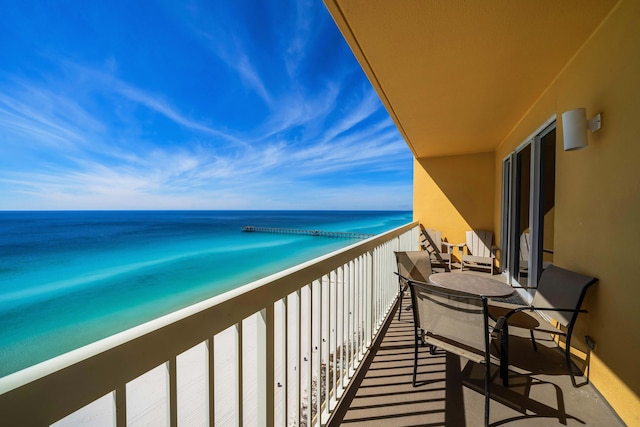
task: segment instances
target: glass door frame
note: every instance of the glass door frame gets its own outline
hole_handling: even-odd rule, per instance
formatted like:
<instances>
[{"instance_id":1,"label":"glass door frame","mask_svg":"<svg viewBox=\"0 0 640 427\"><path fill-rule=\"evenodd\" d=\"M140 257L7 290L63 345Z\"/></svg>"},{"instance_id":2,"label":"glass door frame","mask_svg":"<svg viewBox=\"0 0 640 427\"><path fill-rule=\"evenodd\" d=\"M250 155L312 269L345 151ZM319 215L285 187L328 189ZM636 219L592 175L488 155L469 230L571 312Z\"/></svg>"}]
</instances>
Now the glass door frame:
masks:
<instances>
[{"instance_id":1,"label":"glass door frame","mask_svg":"<svg viewBox=\"0 0 640 427\"><path fill-rule=\"evenodd\" d=\"M540 202L541 190L542 156L542 141L545 136L556 129L556 118L555 114L548 119L503 160L502 165L501 238L501 270L508 283L514 286L536 287L542 263L540 258L542 241L541 235L541 215L542 207ZM529 216L530 244L528 266L527 283L518 282L519 270L519 262L520 240L518 236L519 219L517 216L518 208L517 204L519 188L517 155L527 148L531 146L529 202ZM534 291L532 293L526 292L518 292L527 302L531 302Z\"/></svg>"}]
</instances>

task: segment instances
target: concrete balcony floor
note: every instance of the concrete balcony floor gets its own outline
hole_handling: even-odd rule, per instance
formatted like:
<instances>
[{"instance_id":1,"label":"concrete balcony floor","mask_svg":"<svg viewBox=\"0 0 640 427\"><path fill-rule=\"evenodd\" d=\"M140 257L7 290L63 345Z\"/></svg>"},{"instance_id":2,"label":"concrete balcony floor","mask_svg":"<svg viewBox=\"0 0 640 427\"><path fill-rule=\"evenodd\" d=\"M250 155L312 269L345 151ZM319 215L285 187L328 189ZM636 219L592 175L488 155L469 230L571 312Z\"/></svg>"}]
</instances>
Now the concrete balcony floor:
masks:
<instances>
[{"instance_id":1,"label":"concrete balcony floor","mask_svg":"<svg viewBox=\"0 0 640 427\"><path fill-rule=\"evenodd\" d=\"M413 356L414 351L412 311L403 310L400 322L396 312L385 326L371 352L345 396L345 400L332 419L331 425L366 426L482 426L484 414L484 367L440 350L430 356L427 345L419 348L418 386L412 387ZM510 370L510 388L503 387L496 366L492 371L494 380L491 385L490 422L492 426L514 425L521 426L573 425L578 426L625 426L591 384L582 376L574 377L575 388L567 371L563 353L556 348L552 340L538 339L538 353L534 352L529 340L523 337L512 340L510 358L517 366L543 360L535 375Z\"/></svg>"}]
</instances>

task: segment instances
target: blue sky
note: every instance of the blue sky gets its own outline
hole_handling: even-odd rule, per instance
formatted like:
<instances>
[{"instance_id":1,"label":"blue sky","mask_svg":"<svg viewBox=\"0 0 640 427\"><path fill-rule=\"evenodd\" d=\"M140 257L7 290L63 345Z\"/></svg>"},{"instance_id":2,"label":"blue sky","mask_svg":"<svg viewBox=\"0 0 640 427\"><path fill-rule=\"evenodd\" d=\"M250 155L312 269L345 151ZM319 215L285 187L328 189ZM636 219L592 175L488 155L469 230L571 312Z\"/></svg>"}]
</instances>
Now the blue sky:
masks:
<instances>
[{"instance_id":1,"label":"blue sky","mask_svg":"<svg viewBox=\"0 0 640 427\"><path fill-rule=\"evenodd\" d=\"M412 209L412 155L320 0L306 1L258 0L146 1L0 1L0 209Z\"/></svg>"}]
</instances>

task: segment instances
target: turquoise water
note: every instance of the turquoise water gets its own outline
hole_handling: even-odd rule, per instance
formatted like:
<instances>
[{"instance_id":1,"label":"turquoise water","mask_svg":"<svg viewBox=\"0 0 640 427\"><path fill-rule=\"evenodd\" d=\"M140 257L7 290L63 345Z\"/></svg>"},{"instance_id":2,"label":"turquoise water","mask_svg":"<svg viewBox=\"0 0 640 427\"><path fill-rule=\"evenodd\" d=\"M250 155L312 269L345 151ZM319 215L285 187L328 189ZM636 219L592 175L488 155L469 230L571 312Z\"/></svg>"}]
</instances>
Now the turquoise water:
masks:
<instances>
[{"instance_id":1,"label":"turquoise water","mask_svg":"<svg viewBox=\"0 0 640 427\"><path fill-rule=\"evenodd\" d=\"M246 225L370 233L380 233L410 222L412 212L286 211L58 211L54 212L0 212L0 377L197 302L354 243L358 240L262 233L243 233L240 228Z\"/></svg>"}]
</instances>

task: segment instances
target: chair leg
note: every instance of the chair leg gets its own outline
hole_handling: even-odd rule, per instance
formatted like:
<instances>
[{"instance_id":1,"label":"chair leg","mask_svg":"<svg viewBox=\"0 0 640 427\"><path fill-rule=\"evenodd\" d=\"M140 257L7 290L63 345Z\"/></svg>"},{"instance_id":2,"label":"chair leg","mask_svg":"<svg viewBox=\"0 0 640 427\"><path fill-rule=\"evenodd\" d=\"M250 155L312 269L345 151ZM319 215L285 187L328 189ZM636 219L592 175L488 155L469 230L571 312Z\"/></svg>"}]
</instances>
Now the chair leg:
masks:
<instances>
[{"instance_id":1,"label":"chair leg","mask_svg":"<svg viewBox=\"0 0 640 427\"><path fill-rule=\"evenodd\" d=\"M491 380L490 375L490 364L485 363L486 367L485 371L485 405L484 422L484 426L487 427L489 426L489 419L490 397L490 384Z\"/></svg>"},{"instance_id":2,"label":"chair leg","mask_svg":"<svg viewBox=\"0 0 640 427\"><path fill-rule=\"evenodd\" d=\"M500 342L501 346L500 355L500 375L503 381L503 386L508 387L508 368L509 364L508 359L508 326L505 321L503 330L501 332Z\"/></svg>"},{"instance_id":3,"label":"chair leg","mask_svg":"<svg viewBox=\"0 0 640 427\"><path fill-rule=\"evenodd\" d=\"M399 290L399 299L398 316L398 320L399 322L401 318L402 306L403 294L404 294L401 284Z\"/></svg>"},{"instance_id":4,"label":"chair leg","mask_svg":"<svg viewBox=\"0 0 640 427\"><path fill-rule=\"evenodd\" d=\"M489 322L487 312L487 301L486 297L483 297L482 301L484 313L483 319L484 321L484 328L485 334L484 338L485 344L485 358L484 362L485 368L485 376L484 380L485 384L485 402L484 425L485 427L489 426L490 393L491 375L490 369L491 370L490 341L490 337L487 333L489 326Z\"/></svg>"},{"instance_id":5,"label":"chair leg","mask_svg":"<svg viewBox=\"0 0 640 427\"><path fill-rule=\"evenodd\" d=\"M573 370L573 366L570 355L571 355L570 348L571 336L569 333L565 338L565 356L569 375L573 376L573 375L578 373Z\"/></svg>"},{"instance_id":6,"label":"chair leg","mask_svg":"<svg viewBox=\"0 0 640 427\"><path fill-rule=\"evenodd\" d=\"M414 332L414 363L413 376L412 383L413 387L416 387L417 372L418 360L418 328L416 327Z\"/></svg>"},{"instance_id":7,"label":"chair leg","mask_svg":"<svg viewBox=\"0 0 640 427\"><path fill-rule=\"evenodd\" d=\"M533 330L530 330L530 334L532 342L533 347L535 352L539 351L537 349L537 345L535 339Z\"/></svg>"}]
</instances>

